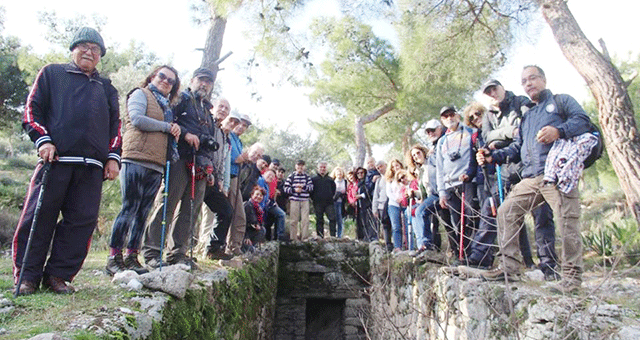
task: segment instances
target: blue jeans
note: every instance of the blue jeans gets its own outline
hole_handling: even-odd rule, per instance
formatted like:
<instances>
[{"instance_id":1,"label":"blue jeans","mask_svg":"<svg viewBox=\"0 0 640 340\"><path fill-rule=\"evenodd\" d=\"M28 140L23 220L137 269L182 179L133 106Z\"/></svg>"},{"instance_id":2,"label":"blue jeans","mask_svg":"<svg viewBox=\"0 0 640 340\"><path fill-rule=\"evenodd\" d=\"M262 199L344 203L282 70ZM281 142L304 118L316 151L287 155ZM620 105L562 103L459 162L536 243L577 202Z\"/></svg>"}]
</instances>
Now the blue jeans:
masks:
<instances>
[{"instance_id":1,"label":"blue jeans","mask_svg":"<svg viewBox=\"0 0 640 340\"><path fill-rule=\"evenodd\" d=\"M336 237L341 238L343 234L343 226L342 205L343 201L337 201L335 202L334 203L334 207L336 219L336 229L337 227L336 233L337 231Z\"/></svg>"},{"instance_id":2,"label":"blue jeans","mask_svg":"<svg viewBox=\"0 0 640 340\"><path fill-rule=\"evenodd\" d=\"M120 174L122 198L122 209L114 221L110 243L110 248L123 249L125 237L129 234L129 240L127 248L132 249L139 249L142 236L144 231L146 219L162 181L163 174L134 163L123 162Z\"/></svg>"},{"instance_id":3,"label":"blue jeans","mask_svg":"<svg viewBox=\"0 0 640 340\"><path fill-rule=\"evenodd\" d=\"M285 231L285 221L286 213L279 207L275 204L271 204L267 210L268 214L273 216L275 219L276 230L275 233L279 240L283 240Z\"/></svg>"},{"instance_id":4,"label":"blue jeans","mask_svg":"<svg viewBox=\"0 0 640 340\"><path fill-rule=\"evenodd\" d=\"M402 243L403 235L402 228L403 222L407 222L406 221L402 208L398 206L388 205L388 212L391 222L394 248L398 248L402 249Z\"/></svg>"}]
</instances>

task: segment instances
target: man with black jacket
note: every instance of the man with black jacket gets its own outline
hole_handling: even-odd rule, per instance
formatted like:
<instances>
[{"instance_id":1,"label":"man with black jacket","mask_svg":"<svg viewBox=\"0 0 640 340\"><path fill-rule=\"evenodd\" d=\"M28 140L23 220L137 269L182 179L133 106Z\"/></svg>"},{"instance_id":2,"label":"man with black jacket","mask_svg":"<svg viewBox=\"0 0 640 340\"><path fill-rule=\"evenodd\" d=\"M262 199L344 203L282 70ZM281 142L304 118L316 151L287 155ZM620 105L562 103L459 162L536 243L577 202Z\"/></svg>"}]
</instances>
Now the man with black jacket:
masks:
<instances>
[{"instance_id":1,"label":"man with black jacket","mask_svg":"<svg viewBox=\"0 0 640 340\"><path fill-rule=\"evenodd\" d=\"M106 50L102 37L95 29L84 27L76 32L71 43L72 61L67 64L49 64L38 73L26 103L23 121L23 127L35 145L41 161L37 165L29 187L25 205L13 238L13 272L16 283L22 266L25 266L19 292L21 296L34 293L42 282L43 286L59 294L73 293L75 289L65 283L71 281L82 266L88 252L91 236L97 223L103 180L114 180L119 173L121 145L118 93L109 80L100 76L96 67ZM28 263L22 263L41 189L45 162L50 167L46 189L42 194L42 203L29 250ZM58 222L60 212L63 218Z\"/></svg>"},{"instance_id":2,"label":"man with black jacket","mask_svg":"<svg viewBox=\"0 0 640 340\"><path fill-rule=\"evenodd\" d=\"M195 268L195 262L185 254L189 248L195 222L203 201L207 180L213 172L213 160L212 155L217 149L213 133L214 122L210 112L213 106L210 100L214 77L212 71L205 68L199 68L194 71L189 88L181 93L179 102L174 109L177 124L181 126L181 135L178 144L179 160L170 162L169 181L166 212L167 229L165 234L169 251L166 257L168 264L183 263ZM147 265L152 268L158 267L161 260L160 256L162 247L161 241L164 204L162 195L157 195L149 222L146 228L141 252ZM191 203L192 173L192 167L195 167L194 196ZM181 201L180 208L174 224L170 222L174 220L174 213L177 206ZM165 190L163 182L160 192Z\"/></svg>"},{"instance_id":3,"label":"man with black jacket","mask_svg":"<svg viewBox=\"0 0 640 340\"><path fill-rule=\"evenodd\" d=\"M333 179L327 174L327 161L320 161L318 164L318 168L317 175L311 179L313 184L313 190L311 194L316 218L316 230L318 237L323 238L324 236L324 217L325 213L329 221L329 230L332 237L336 237L336 215L333 200L336 190L336 185Z\"/></svg>"}]
</instances>

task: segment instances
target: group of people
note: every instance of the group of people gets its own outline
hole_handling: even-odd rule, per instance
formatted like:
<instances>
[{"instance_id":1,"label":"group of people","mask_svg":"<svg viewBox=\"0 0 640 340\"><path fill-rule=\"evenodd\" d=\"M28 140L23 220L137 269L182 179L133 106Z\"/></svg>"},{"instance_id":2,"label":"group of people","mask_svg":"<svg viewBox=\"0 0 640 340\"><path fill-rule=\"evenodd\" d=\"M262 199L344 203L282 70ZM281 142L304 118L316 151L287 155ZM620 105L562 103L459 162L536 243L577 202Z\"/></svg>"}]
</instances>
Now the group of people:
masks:
<instances>
[{"instance_id":1,"label":"group of people","mask_svg":"<svg viewBox=\"0 0 640 340\"><path fill-rule=\"evenodd\" d=\"M310 201L316 215L316 237L325 237L324 216L329 220L329 236L343 237L343 216L351 212L356 222L356 238L370 242L383 238L389 252L414 248L417 255L442 248L438 225L445 224L450 254L463 264L490 269L483 276L488 280L516 280L523 265L533 266L523 219L526 212L533 211L539 266L550 281L560 279L555 251L555 215L562 237L562 279L556 287L562 291L575 290L581 283L582 263L579 231L578 170L557 186L562 165L548 163L547 158L557 159L556 139L588 147L593 140L587 140L589 120L581 106L568 95L553 95L546 87L545 73L538 66L526 66L521 81L528 98L505 90L496 79L483 85L482 92L492 100L488 109L475 102L464 111L464 124L455 106L444 106L439 117L425 124L430 145L414 145L403 160L377 161L368 158L366 166L347 171L338 166L329 174L327 161L318 162L315 176L307 175L303 159L296 162L295 169L287 178L278 160L264 155L264 148L259 142L245 149L240 137L252 123L249 116L234 112L225 98L210 99L215 77L211 70L198 67L183 92L177 70L167 64L155 68L139 85L127 94L122 133L117 90L95 70L106 49L100 33L86 26L76 33L70 46L71 63L46 65L39 73L26 102L23 126L35 144L41 160L34 173L13 242L14 275L17 295L32 294L42 286L60 294L73 293L70 283L83 264L97 220L102 181L121 177L122 208L113 224L106 269L110 275L129 269L141 274L163 265L182 263L196 269L194 250L211 259L227 259L252 249L265 240L306 240L310 237L309 222ZM494 266L495 243L500 248L498 266ZM568 155L580 161L586 151ZM146 266L140 263L137 255L142 254Z\"/></svg>"}]
</instances>

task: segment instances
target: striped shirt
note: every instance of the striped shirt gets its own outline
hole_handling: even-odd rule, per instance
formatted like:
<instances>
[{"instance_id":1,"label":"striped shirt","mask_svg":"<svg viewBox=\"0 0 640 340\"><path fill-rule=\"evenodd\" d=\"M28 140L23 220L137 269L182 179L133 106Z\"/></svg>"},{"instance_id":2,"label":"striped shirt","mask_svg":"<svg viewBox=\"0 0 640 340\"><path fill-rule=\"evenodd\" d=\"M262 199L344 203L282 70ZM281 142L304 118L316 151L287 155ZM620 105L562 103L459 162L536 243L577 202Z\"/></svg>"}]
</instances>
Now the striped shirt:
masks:
<instances>
[{"instance_id":1,"label":"striped shirt","mask_svg":"<svg viewBox=\"0 0 640 340\"><path fill-rule=\"evenodd\" d=\"M310 193L313 189L313 184L310 176L305 173L300 173L294 172L287 177L284 186L284 191L291 196L288 198L293 201L306 201L310 198ZM297 187L302 187L303 190L300 192L296 192L295 189Z\"/></svg>"}]
</instances>

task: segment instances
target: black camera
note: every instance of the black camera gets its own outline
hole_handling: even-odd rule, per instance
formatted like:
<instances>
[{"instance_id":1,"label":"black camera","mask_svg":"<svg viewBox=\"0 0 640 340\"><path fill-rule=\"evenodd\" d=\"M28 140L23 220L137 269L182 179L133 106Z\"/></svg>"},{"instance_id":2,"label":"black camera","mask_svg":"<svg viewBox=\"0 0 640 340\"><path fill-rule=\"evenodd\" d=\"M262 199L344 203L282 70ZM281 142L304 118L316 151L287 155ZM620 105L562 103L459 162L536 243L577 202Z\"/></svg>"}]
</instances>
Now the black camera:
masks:
<instances>
[{"instance_id":1,"label":"black camera","mask_svg":"<svg viewBox=\"0 0 640 340\"><path fill-rule=\"evenodd\" d=\"M453 162L461 158L459 151L455 151L453 152L449 152L448 154L449 160Z\"/></svg>"},{"instance_id":2,"label":"black camera","mask_svg":"<svg viewBox=\"0 0 640 340\"><path fill-rule=\"evenodd\" d=\"M217 151L219 148L219 143L211 136L205 135L200 138L200 145L203 149L211 151Z\"/></svg>"}]
</instances>

